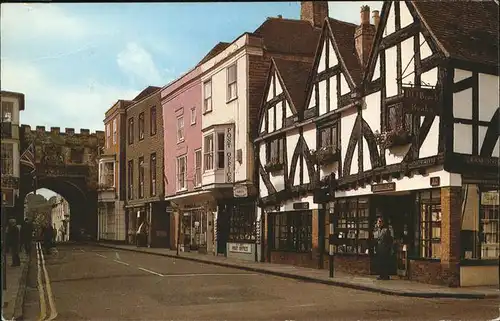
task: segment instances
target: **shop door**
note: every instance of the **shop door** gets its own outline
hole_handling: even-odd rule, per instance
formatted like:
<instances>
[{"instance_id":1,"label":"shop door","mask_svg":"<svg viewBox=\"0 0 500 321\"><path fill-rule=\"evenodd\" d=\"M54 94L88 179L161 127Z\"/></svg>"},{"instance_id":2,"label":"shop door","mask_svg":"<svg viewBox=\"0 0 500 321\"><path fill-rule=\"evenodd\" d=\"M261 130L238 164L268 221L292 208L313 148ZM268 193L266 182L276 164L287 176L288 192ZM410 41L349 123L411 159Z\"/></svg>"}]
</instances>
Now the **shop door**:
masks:
<instances>
[{"instance_id":1,"label":"shop door","mask_svg":"<svg viewBox=\"0 0 500 321\"><path fill-rule=\"evenodd\" d=\"M229 233L229 219L228 206L219 206L219 210L217 218L217 254L222 254L227 255L226 251L227 249L227 244Z\"/></svg>"}]
</instances>

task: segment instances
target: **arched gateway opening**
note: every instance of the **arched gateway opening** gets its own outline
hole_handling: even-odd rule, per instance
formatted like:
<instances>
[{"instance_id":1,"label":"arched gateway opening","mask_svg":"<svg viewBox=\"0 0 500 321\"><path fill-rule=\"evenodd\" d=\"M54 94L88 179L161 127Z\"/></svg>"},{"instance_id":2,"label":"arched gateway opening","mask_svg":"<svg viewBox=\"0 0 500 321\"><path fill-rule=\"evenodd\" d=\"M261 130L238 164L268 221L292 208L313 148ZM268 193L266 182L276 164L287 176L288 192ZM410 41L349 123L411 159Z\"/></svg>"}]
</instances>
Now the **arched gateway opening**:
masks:
<instances>
[{"instance_id":1,"label":"arched gateway opening","mask_svg":"<svg viewBox=\"0 0 500 321\"><path fill-rule=\"evenodd\" d=\"M24 215L24 204L26 195L42 188L50 190L62 196L68 203L70 212L69 223L69 239L74 240L80 240L85 237L96 238L97 232L97 186L98 178L97 161L98 153L104 143L104 133L99 131L94 134L90 134L89 130L83 129L77 134L73 129L67 128L65 132L61 133L58 128L52 127L50 132L46 132L44 127L38 126L34 132L29 126L21 125L21 154L27 150L33 151L32 166L22 159L21 166L21 174L19 194L16 200L15 211L18 220L22 220Z\"/></svg>"}]
</instances>

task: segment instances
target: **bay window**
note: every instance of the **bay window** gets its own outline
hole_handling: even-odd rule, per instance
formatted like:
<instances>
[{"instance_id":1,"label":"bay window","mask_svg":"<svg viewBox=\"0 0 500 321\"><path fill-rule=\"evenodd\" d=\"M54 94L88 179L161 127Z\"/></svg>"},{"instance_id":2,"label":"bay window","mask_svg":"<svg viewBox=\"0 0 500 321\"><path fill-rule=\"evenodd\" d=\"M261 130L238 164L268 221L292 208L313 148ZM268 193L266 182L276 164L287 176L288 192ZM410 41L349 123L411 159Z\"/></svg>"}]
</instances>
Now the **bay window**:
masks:
<instances>
[{"instance_id":1,"label":"bay window","mask_svg":"<svg viewBox=\"0 0 500 321\"><path fill-rule=\"evenodd\" d=\"M13 118L14 104L13 102L3 101L1 103L1 122L13 122Z\"/></svg>"},{"instance_id":2,"label":"bay window","mask_svg":"<svg viewBox=\"0 0 500 321\"><path fill-rule=\"evenodd\" d=\"M224 169L225 167L225 135L223 132L219 132L218 134L217 132L217 168L220 169Z\"/></svg>"},{"instance_id":3,"label":"bay window","mask_svg":"<svg viewBox=\"0 0 500 321\"><path fill-rule=\"evenodd\" d=\"M213 164L214 158L214 149L213 134L210 134L204 137L204 171L213 170L214 162Z\"/></svg>"}]
</instances>

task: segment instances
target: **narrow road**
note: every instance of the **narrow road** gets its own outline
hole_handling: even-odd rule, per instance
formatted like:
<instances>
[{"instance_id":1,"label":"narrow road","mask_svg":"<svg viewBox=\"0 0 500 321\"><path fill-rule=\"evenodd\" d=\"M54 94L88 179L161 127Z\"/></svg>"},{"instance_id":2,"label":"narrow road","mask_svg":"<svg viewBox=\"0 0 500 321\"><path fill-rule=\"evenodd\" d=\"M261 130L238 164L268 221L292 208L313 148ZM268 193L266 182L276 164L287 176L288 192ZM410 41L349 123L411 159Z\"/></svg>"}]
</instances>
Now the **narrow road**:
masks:
<instances>
[{"instance_id":1,"label":"narrow road","mask_svg":"<svg viewBox=\"0 0 500 321\"><path fill-rule=\"evenodd\" d=\"M491 320L499 316L499 300L416 299L392 296L310 283L216 266L146 254L115 250L98 247L69 245L59 247L57 254L45 256L39 267L36 260L32 260L27 297L25 303L25 319L30 320L246 320L449 320ZM44 295L40 294L38 270L42 270L41 275ZM49 282L44 278L43 261L49 278ZM49 301L53 297L53 308Z\"/></svg>"}]
</instances>

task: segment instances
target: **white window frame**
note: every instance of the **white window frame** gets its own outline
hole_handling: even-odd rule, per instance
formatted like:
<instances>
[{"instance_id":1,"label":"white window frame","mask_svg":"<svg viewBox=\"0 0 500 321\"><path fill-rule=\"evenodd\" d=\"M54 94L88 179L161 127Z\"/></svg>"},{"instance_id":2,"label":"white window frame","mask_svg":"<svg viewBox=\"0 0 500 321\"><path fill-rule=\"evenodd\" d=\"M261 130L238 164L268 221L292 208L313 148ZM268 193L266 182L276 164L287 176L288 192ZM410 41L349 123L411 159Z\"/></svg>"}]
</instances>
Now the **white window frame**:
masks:
<instances>
[{"instance_id":1,"label":"white window frame","mask_svg":"<svg viewBox=\"0 0 500 321\"><path fill-rule=\"evenodd\" d=\"M194 179L194 187L198 187L202 185L202 167L203 157L202 150L201 148L194 151L194 166L195 170ZM198 160L199 158L199 162L198 164Z\"/></svg>"},{"instance_id":2,"label":"white window frame","mask_svg":"<svg viewBox=\"0 0 500 321\"><path fill-rule=\"evenodd\" d=\"M225 141L226 136L225 131L217 131L215 132L216 142L216 169L220 170L225 168L226 163L225 154L226 156ZM221 136L222 134L222 149L220 149L220 144L219 140ZM222 160L223 162L224 163L220 164L220 159L222 155Z\"/></svg>"},{"instance_id":3,"label":"white window frame","mask_svg":"<svg viewBox=\"0 0 500 321\"><path fill-rule=\"evenodd\" d=\"M204 96L203 107L203 112L206 113L211 112L213 107L212 104L212 91L213 93L212 86L212 79L209 79L203 83L203 92ZM208 93L207 90L207 85L211 86L210 87L210 91Z\"/></svg>"},{"instance_id":4,"label":"white window frame","mask_svg":"<svg viewBox=\"0 0 500 321\"><path fill-rule=\"evenodd\" d=\"M10 176L14 175L14 154L15 152L14 143L10 142L1 142L0 162L1 170L1 174L4 175ZM3 152L4 146L10 146L12 154L6 156ZM6 169L11 169L7 171Z\"/></svg>"},{"instance_id":5,"label":"white window frame","mask_svg":"<svg viewBox=\"0 0 500 321\"><path fill-rule=\"evenodd\" d=\"M214 159L215 161L214 152L214 133L210 133L210 134L204 136L203 139L203 168L204 172L211 171L215 170L214 169ZM210 136L211 140L211 144L207 146L207 140Z\"/></svg>"},{"instance_id":6,"label":"white window frame","mask_svg":"<svg viewBox=\"0 0 500 321\"><path fill-rule=\"evenodd\" d=\"M182 191L187 190L187 155L182 155L184 156L177 157L176 160L176 190L178 191ZM181 172L181 161L185 162L184 163L184 172ZM181 179L180 175L183 175L182 184L184 186L181 186Z\"/></svg>"},{"instance_id":7,"label":"white window frame","mask_svg":"<svg viewBox=\"0 0 500 321\"><path fill-rule=\"evenodd\" d=\"M109 148L110 146L110 139L111 141L110 132L110 123L107 123L106 126L106 148Z\"/></svg>"},{"instance_id":8,"label":"white window frame","mask_svg":"<svg viewBox=\"0 0 500 321\"><path fill-rule=\"evenodd\" d=\"M196 124L196 107L192 107L191 109L190 118L190 124L192 125Z\"/></svg>"},{"instance_id":9,"label":"white window frame","mask_svg":"<svg viewBox=\"0 0 500 321\"><path fill-rule=\"evenodd\" d=\"M113 144L115 145L117 142L117 119L115 119L117 118L113 119Z\"/></svg>"},{"instance_id":10,"label":"white window frame","mask_svg":"<svg viewBox=\"0 0 500 321\"><path fill-rule=\"evenodd\" d=\"M138 124L139 140L143 140L145 137L145 113L143 112L141 112L138 117Z\"/></svg>"},{"instance_id":11,"label":"white window frame","mask_svg":"<svg viewBox=\"0 0 500 321\"><path fill-rule=\"evenodd\" d=\"M226 97L228 102L233 100L237 98L237 64L235 63L226 68L226 73L227 87L226 89L227 97ZM231 80L230 77L231 70L234 70L234 79Z\"/></svg>"},{"instance_id":12,"label":"white window frame","mask_svg":"<svg viewBox=\"0 0 500 321\"><path fill-rule=\"evenodd\" d=\"M183 142L184 140L184 117L182 116L178 116L177 119L176 125L177 127L177 143Z\"/></svg>"},{"instance_id":13,"label":"white window frame","mask_svg":"<svg viewBox=\"0 0 500 321\"><path fill-rule=\"evenodd\" d=\"M144 186L145 176L145 160L143 156L138 159L138 171L139 189L139 193L138 197L140 198L144 198L145 196L145 190ZM142 180L141 177L141 170L142 172ZM141 163L142 160L142 165Z\"/></svg>"}]
</instances>

